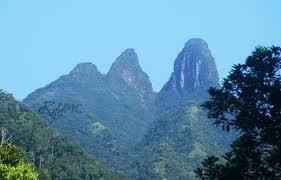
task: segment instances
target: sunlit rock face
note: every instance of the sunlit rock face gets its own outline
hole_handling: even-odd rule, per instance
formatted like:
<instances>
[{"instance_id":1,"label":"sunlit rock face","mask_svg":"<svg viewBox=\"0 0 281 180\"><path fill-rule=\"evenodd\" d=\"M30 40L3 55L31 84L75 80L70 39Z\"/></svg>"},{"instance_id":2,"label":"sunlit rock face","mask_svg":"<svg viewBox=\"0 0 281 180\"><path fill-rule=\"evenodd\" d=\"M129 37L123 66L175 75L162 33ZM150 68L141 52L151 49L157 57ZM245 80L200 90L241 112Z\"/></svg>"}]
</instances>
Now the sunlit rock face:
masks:
<instances>
[{"instance_id":1,"label":"sunlit rock face","mask_svg":"<svg viewBox=\"0 0 281 180\"><path fill-rule=\"evenodd\" d=\"M142 69L139 63L139 60L137 55L134 49L130 48L128 49L127 49L123 52L121 54L115 61L112 65L107 75L108 80L116 86L116 82L117 83L119 87L124 82L127 86L132 88L136 91L138 95L137 95L141 106L145 108L148 108L149 104L153 104L155 94L152 87L152 83L150 81L149 77Z\"/></svg>"},{"instance_id":2,"label":"sunlit rock face","mask_svg":"<svg viewBox=\"0 0 281 180\"><path fill-rule=\"evenodd\" d=\"M134 49L130 48L124 51L115 61L112 65L108 74L109 79L116 79L120 78L124 80L128 85L137 89L141 92L153 93L152 85L147 74L144 72L140 66L139 62L138 57Z\"/></svg>"},{"instance_id":3,"label":"sunlit rock face","mask_svg":"<svg viewBox=\"0 0 281 180\"><path fill-rule=\"evenodd\" d=\"M174 71L171 76L169 80L163 88L163 90L173 90L179 92L192 92L201 90L206 90L212 86L216 87L219 86L219 78L217 68L213 57L210 50L209 51L208 45L203 39L195 38L189 40L185 45L183 49L178 55L175 61L174 66Z\"/></svg>"}]
</instances>

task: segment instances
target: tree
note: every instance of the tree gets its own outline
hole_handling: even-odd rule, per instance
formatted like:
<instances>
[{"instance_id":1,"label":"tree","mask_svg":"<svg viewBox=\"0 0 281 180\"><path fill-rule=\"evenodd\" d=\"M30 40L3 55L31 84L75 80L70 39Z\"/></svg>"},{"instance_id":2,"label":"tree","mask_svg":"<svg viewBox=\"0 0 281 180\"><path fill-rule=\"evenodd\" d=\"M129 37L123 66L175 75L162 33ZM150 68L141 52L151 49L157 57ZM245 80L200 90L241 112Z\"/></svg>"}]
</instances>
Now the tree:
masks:
<instances>
[{"instance_id":1,"label":"tree","mask_svg":"<svg viewBox=\"0 0 281 180\"><path fill-rule=\"evenodd\" d=\"M8 164L12 166L14 166L20 163L21 159L21 156L19 151L17 147L16 146L9 143L5 143L0 145L0 163L3 164Z\"/></svg>"},{"instance_id":2,"label":"tree","mask_svg":"<svg viewBox=\"0 0 281 180\"><path fill-rule=\"evenodd\" d=\"M218 126L222 126L224 130L228 131L235 130L239 131L241 135L231 146L231 150L223 156L224 162L219 164L218 161L213 161L206 164L206 159L202 164L203 167L196 170L197 175L202 179L281 179L281 54L281 47L275 47L267 48L258 46L246 60L245 64L241 64L235 65L229 75L224 80L221 88L213 88L209 89L210 99L202 105L208 110L208 117L215 119L214 123ZM218 171L210 174L210 171Z\"/></svg>"},{"instance_id":3,"label":"tree","mask_svg":"<svg viewBox=\"0 0 281 180\"><path fill-rule=\"evenodd\" d=\"M31 164L28 164L24 162L21 156L21 154L18 148L14 145L7 142L6 142L0 145L0 179L15 180L13 179L22 180L27 180L25 179L32 180L36 180L38 179L38 175L34 170L34 169Z\"/></svg>"}]
</instances>

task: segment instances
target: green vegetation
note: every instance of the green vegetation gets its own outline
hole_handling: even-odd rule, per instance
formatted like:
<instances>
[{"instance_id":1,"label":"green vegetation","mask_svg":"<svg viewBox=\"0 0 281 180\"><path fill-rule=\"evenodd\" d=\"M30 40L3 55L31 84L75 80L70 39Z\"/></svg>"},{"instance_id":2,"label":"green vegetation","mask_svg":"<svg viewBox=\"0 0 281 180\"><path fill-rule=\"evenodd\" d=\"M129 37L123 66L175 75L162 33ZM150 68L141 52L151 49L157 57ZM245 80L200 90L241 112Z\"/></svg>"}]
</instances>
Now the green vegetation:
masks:
<instances>
[{"instance_id":1,"label":"green vegetation","mask_svg":"<svg viewBox=\"0 0 281 180\"><path fill-rule=\"evenodd\" d=\"M130 179L195 179L194 169L200 166L201 161L209 155L219 155L228 150L229 146L236 134L228 134L212 126L212 122L208 121L206 114L200 106L208 97L207 89L211 86L219 87L219 79L214 60L208 48L207 43L200 39L193 39L188 43L178 56L174 64L174 70L170 79L159 93L154 93L148 77L142 70L138 62L137 56L133 49L128 49L117 58L107 74L103 74L98 71L96 66L90 63L82 63L78 65L68 74L63 76L46 86L39 89L27 96L24 100L36 112L43 101L53 101L64 104L81 104L80 114L66 113L60 118L52 123L52 127L57 129L70 140L83 148L108 167L126 173ZM26 158L34 161L38 155L32 151L26 151ZM64 169L54 168L60 172L68 172ZM47 137L56 137L55 133ZM53 164L49 163L47 167Z\"/></svg>"},{"instance_id":2,"label":"green vegetation","mask_svg":"<svg viewBox=\"0 0 281 180\"><path fill-rule=\"evenodd\" d=\"M133 174L141 179L194 179L195 175L194 170L199 166L201 161L209 154L218 155L222 153L227 149L222 145L223 141L219 135L222 132L217 132L210 122L205 117L206 115L197 104L191 103L185 103L172 108L171 111L163 113L156 119L143 140L138 146L135 152L139 154L132 166L137 170Z\"/></svg>"},{"instance_id":3,"label":"green vegetation","mask_svg":"<svg viewBox=\"0 0 281 180\"><path fill-rule=\"evenodd\" d=\"M7 151L1 151L0 155L1 157L1 169L3 173L8 172L12 173L6 175L13 176L22 177L20 172L28 172L32 177L32 166L34 166L39 174L39 179L106 179L114 175L117 179L123 175L117 173L113 173L105 169L104 167L76 145L72 144L57 131L49 127L46 121L42 119L25 105L15 100L12 96L1 91L0 94L0 127L2 127L2 133L1 138L9 138L11 142L21 149L25 160L26 161L33 165L24 164L23 162L19 163L18 156L16 155L12 157L6 155ZM5 157L7 157L11 165L7 165ZM15 151L10 155L17 154L17 151ZM5 145L3 148L8 146Z\"/></svg>"},{"instance_id":4,"label":"green vegetation","mask_svg":"<svg viewBox=\"0 0 281 180\"><path fill-rule=\"evenodd\" d=\"M106 129L106 128L103 124L99 122L96 122L92 124L92 130L93 128L92 132L95 134L99 133Z\"/></svg>"},{"instance_id":5,"label":"green vegetation","mask_svg":"<svg viewBox=\"0 0 281 180\"><path fill-rule=\"evenodd\" d=\"M241 131L241 135L231 146L231 150L223 156L224 162L220 162L218 157L211 156L202 162L202 167L196 170L197 176L201 179L222 180L227 179L231 180L240 179L281 179L281 101L281 77L280 73L281 69L281 48L277 47L266 48L264 47L258 47L246 60L245 64L239 64L234 66L228 77L224 81L221 89L211 88L209 92L212 98L203 105L209 110L209 117L215 119L215 125L221 125L226 131L237 130Z\"/></svg>"},{"instance_id":6,"label":"green vegetation","mask_svg":"<svg viewBox=\"0 0 281 180\"><path fill-rule=\"evenodd\" d=\"M218 76L214 60L209 51L205 42L199 39L192 39L186 46L176 59L174 69L170 79L157 95L153 91L148 76L143 72L138 63L138 59L133 49L126 50L113 64L108 74L101 74L92 63L83 63L76 66L68 75L62 76L57 80L43 88L36 90L23 101L29 104L33 111L23 103L14 100L13 96L0 91L0 123L1 133L0 156L0 179L105 179L160 179L164 180L173 179L208 179L212 180L237 179L281 179L281 172L281 69L281 48L275 47L269 48L259 47L247 59L245 64L235 65L229 75L223 82L222 87L219 87ZM52 123L35 113L45 101L53 101L60 104L79 105L79 111L64 111L63 115L56 119ZM112 170L107 170L102 164L93 159L91 155L108 166ZM215 86L209 90L209 96L206 90L210 85ZM215 119L214 123L206 117ZM223 127L217 129L213 124ZM223 155L221 159L217 157Z\"/></svg>"},{"instance_id":7,"label":"green vegetation","mask_svg":"<svg viewBox=\"0 0 281 180\"><path fill-rule=\"evenodd\" d=\"M194 142L196 143L192 144L192 149L190 153L188 154L188 158L195 159L193 158L198 158L207 156L207 153L204 151L206 151L204 146L200 143L198 142Z\"/></svg>"},{"instance_id":8,"label":"green vegetation","mask_svg":"<svg viewBox=\"0 0 281 180\"><path fill-rule=\"evenodd\" d=\"M3 136L2 137L2 140L0 146L0 179L15 180L13 179L22 180L27 180L25 179L32 180L38 180L38 175L34 170L33 166L31 164L25 163L18 148L14 145L11 144L7 142ZM5 133L3 129L2 130L2 135L4 134Z\"/></svg>"}]
</instances>

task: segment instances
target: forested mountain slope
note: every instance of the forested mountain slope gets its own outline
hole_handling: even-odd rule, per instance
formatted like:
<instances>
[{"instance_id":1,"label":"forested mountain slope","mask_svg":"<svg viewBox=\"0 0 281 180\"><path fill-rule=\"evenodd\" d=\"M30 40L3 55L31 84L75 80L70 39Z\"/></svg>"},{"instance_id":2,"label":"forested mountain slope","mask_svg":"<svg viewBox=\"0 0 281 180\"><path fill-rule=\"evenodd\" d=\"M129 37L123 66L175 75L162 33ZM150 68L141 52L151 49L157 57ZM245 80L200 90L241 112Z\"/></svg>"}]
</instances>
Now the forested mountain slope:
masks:
<instances>
[{"instance_id":1,"label":"forested mountain slope","mask_svg":"<svg viewBox=\"0 0 281 180\"><path fill-rule=\"evenodd\" d=\"M37 112L46 101L53 102L57 105L70 105L79 107L79 113L75 112L69 111L69 107L65 107L66 110L60 118L53 121L52 126L56 128L72 140L83 147L89 152L112 168L119 169L124 169L119 166L127 166L127 159L129 149L141 139L149 125L151 124L154 118L154 105L155 93L153 92L151 83L147 74L143 72L139 64L137 55L133 49L126 49L115 61L107 74L103 74L98 71L96 66L91 63L83 63L79 64L68 74L62 76L57 80L44 87L39 89L27 96L23 101L27 103Z\"/></svg>"},{"instance_id":2,"label":"forested mountain slope","mask_svg":"<svg viewBox=\"0 0 281 180\"><path fill-rule=\"evenodd\" d=\"M100 179L109 178L113 176L121 179L121 174L110 172L100 163L95 160L88 154L78 146L71 143L55 129L49 127L48 123L24 104L15 100L10 94L0 91L0 126L12 143L17 145L22 150L25 159L29 162L34 164L40 175L40 179Z\"/></svg>"}]
</instances>

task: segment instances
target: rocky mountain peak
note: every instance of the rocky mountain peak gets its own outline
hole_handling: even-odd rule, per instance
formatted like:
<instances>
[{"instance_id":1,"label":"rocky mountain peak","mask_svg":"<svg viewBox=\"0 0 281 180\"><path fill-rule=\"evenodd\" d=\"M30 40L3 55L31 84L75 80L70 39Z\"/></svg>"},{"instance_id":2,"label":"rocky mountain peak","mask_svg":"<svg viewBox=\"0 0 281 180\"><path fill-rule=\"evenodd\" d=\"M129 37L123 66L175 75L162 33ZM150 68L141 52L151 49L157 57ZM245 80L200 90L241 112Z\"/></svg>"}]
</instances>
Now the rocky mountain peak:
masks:
<instances>
[{"instance_id":1,"label":"rocky mountain peak","mask_svg":"<svg viewBox=\"0 0 281 180\"><path fill-rule=\"evenodd\" d=\"M115 61L112 65L110 69L109 74L112 74L121 73L121 71L128 70L132 71L133 70L141 70L141 66L140 68L138 57L134 49L130 48L128 49L127 49L123 52L121 54Z\"/></svg>"},{"instance_id":2,"label":"rocky mountain peak","mask_svg":"<svg viewBox=\"0 0 281 180\"><path fill-rule=\"evenodd\" d=\"M213 57L210 50L209 51L208 44L203 39L197 38L193 38L188 41L185 45L183 49L178 55L175 61L174 66L174 71L172 74L170 79L163 88L163 90L167 90L171 89L178 92L192 92L200 90L207 90L209 87L214 86L216 87L219 86L219 78L217 68Z\"/></svg>"},{"instance_id":3,"label":"rocky mountain peak","mask_svg":"<svg viewBox=\"0 0 281 180\"><path fill-rule=\"evenodd\" d=\"M102 77L103 75L98 71L97 66L89 62L85 62L77 65L73 68L69 74L69 76L76 80L81 81L90 80Z\"/></svg>"},{"instance_id":4,"label":"rocky mountain peak","mask_svg":"<svg viewBox=\"0 0 281 180\"><path fill-rule=\"evenodd\" d=\"M208 45L206 41L200 38L193 38L189 40L185 43L185 47L184 48L196 47L200 48L204 48L204 49L208 48Z\"/></svg>"},{"instance_id":5,"label":"rocky mountain peak","mask_svg":"<svg viewBox=\"0 0 281 180\"><path fill-rule=\"evenodd\" d=\"M74 67L72 71L69 73L74 74L85 74L89 75L90 74L94 74L98 72L97 67L97 66L89 62L83 62L85 63L80 63Z\"/></svg>"},{"instance_id":6,"label":"rocky mountain peak","mask_svg":"<svg viewBox=\"0 0 281 180\"><path fill-rule=\"evenodd\" d=\"M152 87L152 85L147 74L143 71L139 63L138 57L134 49L130 48L128 49L127 49L123 52L121 54L115 61L112 65L107 75L110 79L118 80L122 79L123 80L130 86L134 87L139 90L143 92L153 92Z\"/></svg>"}]
</instances>

